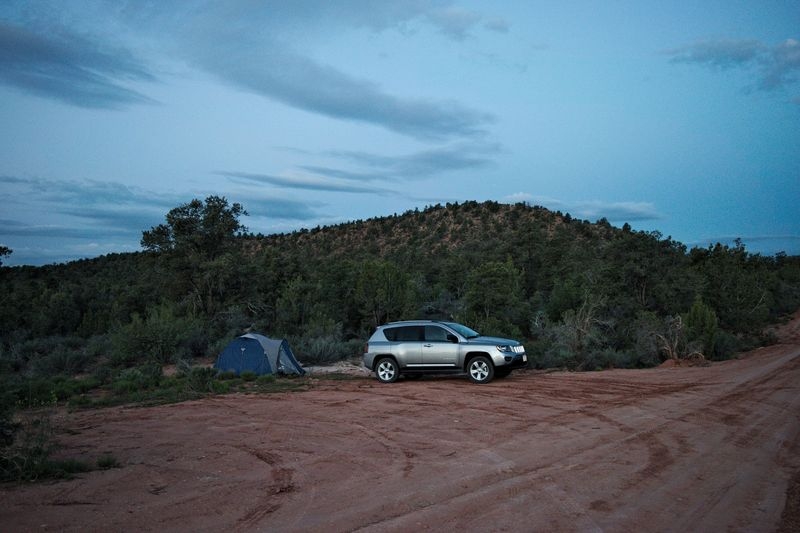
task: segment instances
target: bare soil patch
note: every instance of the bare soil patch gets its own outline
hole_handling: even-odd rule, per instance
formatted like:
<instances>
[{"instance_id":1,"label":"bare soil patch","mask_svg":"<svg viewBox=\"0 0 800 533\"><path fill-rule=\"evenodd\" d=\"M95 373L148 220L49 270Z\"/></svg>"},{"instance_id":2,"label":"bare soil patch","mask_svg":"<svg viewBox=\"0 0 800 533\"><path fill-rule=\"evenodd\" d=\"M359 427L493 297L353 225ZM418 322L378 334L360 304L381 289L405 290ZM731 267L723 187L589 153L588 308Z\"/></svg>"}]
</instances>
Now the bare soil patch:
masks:
<instances>
[{"instance_id":1,"label":"bare soil patch","mask_svg":"<svg viewBox=\"0 0 800 533\"><path fill-rule=\"evenodd\" d=\"M351 375L347 380L314 379L309 391L263 395L232 395L150 408L122 407L60 414L57 421L65 456L91 459L111 453L123 467L90 473L68 482L0 487L0 522L7 531L171 531L416 531L420 530L597 531L774 531L798 518L785 503L790 481L800 469L800 316L777 331L782 343L752 352L739 359L705 366L579 373L519 372L481 387L458 377L426 378L383 386L370 376Z\"/></svg>"}]
</instances>

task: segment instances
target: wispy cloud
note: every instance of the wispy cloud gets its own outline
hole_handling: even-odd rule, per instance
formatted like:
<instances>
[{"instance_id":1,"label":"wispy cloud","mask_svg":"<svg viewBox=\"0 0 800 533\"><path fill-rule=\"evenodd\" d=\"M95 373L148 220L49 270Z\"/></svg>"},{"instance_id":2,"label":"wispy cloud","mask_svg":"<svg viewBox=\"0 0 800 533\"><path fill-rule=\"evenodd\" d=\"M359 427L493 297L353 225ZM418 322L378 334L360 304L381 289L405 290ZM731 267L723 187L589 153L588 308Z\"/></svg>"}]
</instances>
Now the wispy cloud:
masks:
<instances>
[{"instance_id":1,"label":"wispy cloud","mask_svg":"<svg viewBox=\"0 0 800 533\"><path fill-rule=\"evenodd\" d=\"M746 64L757 58L765 49L764 45L755 40L714 40L712 41L702 41L672 49L666 50L665 54L670 56L673 63L693 63L721 69L730 68Z\"/></svg>"},{"instance_id":2,"label":"wispy cloud","mask_svg":"<svg viewBox=\"0 0 800 533\"><path fill-rule=\"evenodd\" d=\"M0 81L29 92L84 107L114 108L152 100L129 86L128 81L154 81L152 71L123 45L123 34L108 36L102 41L87 37L94 27L90 21L102 17L104 28L112 23L131 28L148 51L169 50L171 60L178 59L203 70L236 87L299 109L341 120L361 122L423 140L444 140L482 136L496 119L491 114L450 99L393 93L373 80L363 71L349 72L314 57L313 50L302 49L307 35L318 31L354 31L365 28L378 32L393 30L403 31L410 24L431 24L450 39L462 40L485 19L482 15L453 6L450 0L431 2L400 0L390 2L298 0L288 3L254 3L249 0L231 0L220 4L189 0L185 2L145 3L135 7L109 8L109 4L98 4L100 14L86 15L85 7L44 3L21 4L34 15L19 20L37 19L38 24L14 25L4 22L0 27ZM504 30L501 19L491 19L485 26L494 31ZM63 24L77 25L90 31L65 30ZM45 34L41 28L56 29Z\"/></svg>"},{"instance_id":3,"label":"wispy cloud","mask_svg":"<svg viewBox=\"0 0 800 533\"><path fill-rule=\"evenodd\" d=\"M404 97L391 94L373 82L352 76L332 66L319 63L276 41L270 41L242 47L242 42L214 42L212 46L196 48L195 59L206 70L237 86L297 108L338 119L361 122L383 127L401 134L428 140L441 140L456 137L469 137L483 134L494 119L490 114L475 110L454 101Z\"/></svg>"},{"instance_id":4,"label":"wispy cloud","mask_svg":"<svg viewBox=\"0 0 800 533\"><path fill-rule=\"evenodd\" d=\"M20 208L14 211L15 220L4 220L0 225L0 235L97 240L107 239L111 237L127 237L136 243L142 231L160 222L166 211L177 203L177 198L168 195L158 194L112 182L96 181L66 181L10 176L0 176L0 182L4 187L4 199L14 201ZM38 217L31 219L28 212L39 213Z\"/></svg>"},{"instance_id":5,"label":"wispy cloud","mask_svg":"<svg viewBox=\"0 0 800 533\"><path fill-rule=\"evenodd\" d=\"M305 156L323 155L357 166L356 170L338 168L328 165L302 165L298 168L324 176L353 181L389 181L423 179L449 172L488 167L494 163L493 157L502 151L499 145L483 143L458 143L399 155L387 155L361 151L351 151L343 150L326 152L322 154L301 154Z\"/></svg>"},{"instance_id":6,"label":"wispy cloud","mask_svg":"<svg viewBox=\"0 0 800 533\"><path fill-rule=\"evenodd\" d=\"M755 64L758 68L758 87L764 90L774 90L796 82L800 66L800 41L788 39L774 46L769 46L757 40L737 40L722 39L701 41L695 43L663 51L666 55L670 56L673 63L695 64L719 70L750 67Z\"/></svg>"},{"instance_id":7,"label":"wispy cloud","mask_svg":"<svg viewBox=\"0 0 800 533\"><path fill-rule=\"evenodd\" d=\"M95 239L102 236L128 236L132 232L125 230L121 230L117 228L101 227L73 227L64 225L27 223L16 220L6 219L0 221L0 235L5 236L32 237L41 237L61 239L63 238L78 239Z\"/></svg>"},{"instance_id":8,"label":"wispy cloud","mask_svg":"<svg viewBox=\"0 0 800 533\"><path fill-rule=\"evenodd\" d=\"M0 184L5 184L7 189L16 189L19 197L31 202L39 202L50 203L58 210L67 209L75 209L76 204L84 208L95 205L112 205L117 206L146 205L156 208L173 207L179 199L175 196L159 194L136 187L110 181L88 180L54 180L36 177L22 177L6 175L0 175Z\"/></svg>"},{"instance_id":9,"label":"wispy cloud","mask_svg":"<svg viewBox=\"0 0 800 533\"><path fill-rule=\"evenodd\" d=\"M800 71L800 41L793 39L787 39L786 41L771 49L764 63L763 73L761 84L762 88L767 89L777 88L787 84L796 82L798 74Z\"/></svg>"},{"instance_id":10,"label":"wispy cloud","mask_svg":"<svg viewBox=\"0 0 800 533\"><path fill-rule=\"evenodd\" d=\"M279 198L251 197L247 199L246 207L251 216L272 220L277 219L281 220L304 221L315 220L321 217L312 207L319 207L322 205L309 202L303 202L289 199Z\"/></svg>"},{"instance_id":11,"label":"wispy cloud","mask_svg":"<svg viewBox=\"0 0 800 533\"><path fill-rule=\"evenodd\" d=\"M155 81L154 77L129 51L103 43L95 42L65 31L44 34L0 21L0 82L39 96L54 99L79 107L115 109L138 103L153 103L150 98L126 86L125 82L138 81Z\"/></svg>"},{"instance_id":12,"label":"wispy cloud","mask_svg":"<svg viewBox=\"0 0 800 533\"><path fill-rule=\"evenodd\" d=\"M539 205L546 208L567 213L576 218L591 220L598 220L603 217L612 222L624 222L654 220L664 218L651 202L608 202L596 200L565 202L561 200L519 192L509 196L505 199L510 202L524 202L535 205Z\"/></svg>"},{"instance_id":13,"label":"wispy cloud","mask_svg":"<svg viewBox=\"0 0 800 533\"><path fill-rule=\"evenodd\" d=\"M389 156L357 151L332 151L330 155L379 170L380 174L385 177L401 177L407 179L426 177L444 172L454 171L489 166L492 161L491 156L495 155L501 151L499 145L495 144L459 143L458 144L434 148L403 155Z\"/></svg>"},{"instance_id":14,"label":"wispy cloud","mask_svg":"<svg viewBox=\"0 0 800 533\"><path fill-rule=\"evenodd\" d=\"M333 192L339 192L363 194L396 194L388 189L378 188L341 180L332 180L328 178L307 176L285 177L263 174L233 171L219 171L215 173L234 180L273 185L280 188Z\"/></svg>"},{"instance_id":15,"label":"wispy cloud","mask_svg":"<svg viewBox=\"0 0 800 533\"><path fill-rule=\"evenodd\" d=\"M314 57L313 52L306 49L309 34L322 27L326 31L351 31L367 28L375 32L393 30L406 31L410 24L430 23L450 39L461 39L484 18L479 15L454 8L451 1L423 2L416 0L399 0L390 2L298 0L290 3L254 3L248 0L232 0L223 4L194 3L192 8L167 3L162 7L150 8L150 18L136 14L135 22L139 27L157 25L160 39L169 34L175 43L174 48L189 62L234 86L302 110L342 120L366 123L422 140L444 140L484 135L495 119L492 115L454 100L394 93L369 78L369 74L358 69L353 73ZM496 29L501 26L496 22L491 26Z\"/></svg>"}]
</instances>

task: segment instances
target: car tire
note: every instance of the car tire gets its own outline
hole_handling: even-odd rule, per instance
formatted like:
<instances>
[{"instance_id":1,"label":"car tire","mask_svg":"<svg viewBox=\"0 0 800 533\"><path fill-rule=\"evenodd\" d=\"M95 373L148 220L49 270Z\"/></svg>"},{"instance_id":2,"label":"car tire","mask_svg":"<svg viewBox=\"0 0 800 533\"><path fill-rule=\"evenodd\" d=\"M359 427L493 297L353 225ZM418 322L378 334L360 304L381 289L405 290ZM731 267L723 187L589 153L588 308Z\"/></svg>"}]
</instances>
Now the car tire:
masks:
<instances>
[{"instance_id":1,"label":"car tire","mask_svg":"<svg viewBox=\"0 0 800 533\"><path fill-rule=\"evenodd\" d=\"M383 383L393 383L399 378L399 367L397 363L393 358L385 357L378 360L375 366L375 375L378 380Z\"/></svg>"},{"instance_id":2,"label":"car tire","mask_svg":"<svg viewBox=\"0 0 800 533\"><path fill-rule=\"evenodd\" d=\"M473 357L469 362L467 368L467 373L469 378L473 383L482 384L489 383L494 376L494 367L492 361L486 356L480 356Z\"/></svg>"}]
</instances>

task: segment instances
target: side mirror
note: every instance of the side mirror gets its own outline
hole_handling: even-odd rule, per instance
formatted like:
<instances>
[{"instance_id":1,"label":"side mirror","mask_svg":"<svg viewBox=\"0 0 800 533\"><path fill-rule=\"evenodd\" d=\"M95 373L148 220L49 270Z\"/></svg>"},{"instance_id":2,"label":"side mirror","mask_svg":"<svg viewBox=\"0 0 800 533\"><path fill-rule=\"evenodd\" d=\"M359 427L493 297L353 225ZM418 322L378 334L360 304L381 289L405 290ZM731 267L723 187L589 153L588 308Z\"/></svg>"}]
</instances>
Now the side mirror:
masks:
<instances>
[{"instance_id":1,"label":"side mirror","mask_svg":"<svg viewBox=\"0 0 800 533\"><path fill-rule=\"evenodd\" d=\"M448 342L457 344L459 342L457 337L455 335L451 334L447 334L447 340Z\"/></svg>"}]
</instances>

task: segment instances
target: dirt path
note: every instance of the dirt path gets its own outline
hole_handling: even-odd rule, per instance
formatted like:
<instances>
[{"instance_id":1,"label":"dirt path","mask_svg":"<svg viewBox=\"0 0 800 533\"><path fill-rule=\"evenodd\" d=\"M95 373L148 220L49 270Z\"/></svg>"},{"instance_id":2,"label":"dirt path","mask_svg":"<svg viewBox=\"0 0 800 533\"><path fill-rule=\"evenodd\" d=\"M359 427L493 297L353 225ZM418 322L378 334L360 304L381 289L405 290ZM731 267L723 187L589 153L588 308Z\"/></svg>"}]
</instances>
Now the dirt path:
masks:
<instances>
[{"instance_id":1,"label":"dirt path","mask_svg":"<svg viewBox=\"0 0 800 533\"><path fill-rule=\"evenodd\" d=\"M234 395L153 408L120 408L67 414L60 439L72 456L92 458L110 452L123 464L122 468L91 473L72 481L0 489L0 523L5 531L87 530L298 531L417 531L421 530L520 531L775 531L779 526L789 480L800 468L800 318L780 330L781 344L758 350L741 359L702 367L583 373L519 373L480 387L459 378L433 378L382 385L370 378L321 383L309 392L259 396Z\"/></svg>"}]
</instances>

